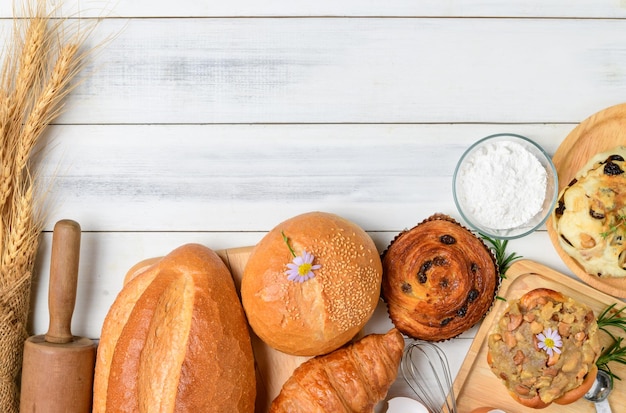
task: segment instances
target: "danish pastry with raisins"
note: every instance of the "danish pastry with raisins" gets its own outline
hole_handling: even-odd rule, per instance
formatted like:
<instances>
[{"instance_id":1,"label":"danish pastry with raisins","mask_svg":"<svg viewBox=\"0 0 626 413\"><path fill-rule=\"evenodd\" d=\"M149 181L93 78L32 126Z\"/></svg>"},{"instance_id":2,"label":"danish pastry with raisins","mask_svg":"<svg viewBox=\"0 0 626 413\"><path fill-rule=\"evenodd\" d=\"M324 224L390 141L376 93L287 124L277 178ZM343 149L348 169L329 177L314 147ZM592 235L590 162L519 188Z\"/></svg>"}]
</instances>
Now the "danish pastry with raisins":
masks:
<instances>
[{"instance_id":1,"label":"danish pastry with raisins","mask_svg":"<svg viewBox=\"0 0 626 413\"><path fill-rule=\"evenodd\" d=\"M383 254L383 270L382 295L387 304L390 317L395 326L403 333L414 338L431 341L443 341L459 335L480 321L492 305L500 280L498 268L491 250L474 234L447 215L435 214L416 226L399 234Z\"/></svg>"}]
</instances>

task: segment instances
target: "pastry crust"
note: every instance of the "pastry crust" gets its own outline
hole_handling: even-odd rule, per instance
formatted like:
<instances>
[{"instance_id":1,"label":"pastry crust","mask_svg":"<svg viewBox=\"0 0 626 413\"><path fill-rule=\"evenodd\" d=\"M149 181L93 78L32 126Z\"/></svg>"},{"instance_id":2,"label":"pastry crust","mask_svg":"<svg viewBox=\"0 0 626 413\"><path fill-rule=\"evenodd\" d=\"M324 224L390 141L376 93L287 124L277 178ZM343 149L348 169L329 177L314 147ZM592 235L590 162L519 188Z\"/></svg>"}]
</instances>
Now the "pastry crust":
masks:
<instances>
[{"instance_id":1,"label":"pastry crust","mask_svg":"<svg viewBox=\"0 0 626 413\"><path fill-rule=\"evenodd\" d=\"M396 327L405 334L414 338L432 341L442 341L459 335L480 321L492 305L500 280L497 265L493 254L481 240L449 216L441 214L435 214L415 227L399 234L383 255L383 296L387 304L390 317Z\"/></svg>"},{"instance_id":2,"label":"pastry crust","mask_svg":"<svg viewBox=\"0 0 626 413\"><path fill-rule=\"evenodd\" d=\"M552 403L569 404L581 398L593 384L597 371L596 361L601 351L597 333L597 325L593 312L589 307L551 289L538 288L529 291L517 300L511 300L508 307L489 336L488 343L487 361L493 373L501 379L512 398L522 405L533 408L544 408ZM562 345L551 355L539 347L538 334L545 333L548 328L558 332Z\"/></svg>"},{"instance_id":3,"label":"pastry crust","mask_svg":"<svg viewBox=\"0 0 626 413\"><path fill-rule=\"evenodd\" d=\"M283 386L280 393L272 403L270 413L318 413L332 412L336 413L373 412L376 404L385 397L391 385L396 379L404 347L404 340L398 329L391 329L387 334L371 334L352 344L345 346L326 355L313 358L299 366Z\"/></svg>"},{"instance_id":4,"label":"pastry crust","mask_svg":"<svg viewBox=\"0 0 626 413\"><path fill-rule=\"evenodd\" d=\"M596 155L582 168L576 176L559 194L558 203L553 212L553 225L562 249L582 266L587 273L603 277L626 277L626 173L626 146L620 146Z\"/></svg>"}]
</instances>

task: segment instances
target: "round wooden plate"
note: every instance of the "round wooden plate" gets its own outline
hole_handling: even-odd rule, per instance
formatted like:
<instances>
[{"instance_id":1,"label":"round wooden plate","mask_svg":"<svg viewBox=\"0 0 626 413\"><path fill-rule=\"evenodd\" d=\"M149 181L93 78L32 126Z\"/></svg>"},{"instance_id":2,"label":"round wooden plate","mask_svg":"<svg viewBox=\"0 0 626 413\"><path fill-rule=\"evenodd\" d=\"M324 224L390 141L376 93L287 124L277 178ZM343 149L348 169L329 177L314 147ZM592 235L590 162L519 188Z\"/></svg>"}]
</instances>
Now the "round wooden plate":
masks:
<instances>
[{"instance_id":1,"label":"round wooden plate","mask_svg":"<svg viewBox=\"0 0 626 413\"><path fill-rule=\"evenodd\" d=\"M591 116L582 122L574 129L570 133L559 146L553 157L553 162L558 173L559 185L559 192L574 178L576 174L592 156L600 152L608 150L619 145L626 145L626 104L620 104L601 111ZM600 278L595 275L585 272L581 266L559 246L558 235L553 227L553 220L551 215L546 224L547 230L551 240L558 254L571 271L585 283L603 292L617 297L626 298L626 278Z\"/></svg>"}]
</instances>

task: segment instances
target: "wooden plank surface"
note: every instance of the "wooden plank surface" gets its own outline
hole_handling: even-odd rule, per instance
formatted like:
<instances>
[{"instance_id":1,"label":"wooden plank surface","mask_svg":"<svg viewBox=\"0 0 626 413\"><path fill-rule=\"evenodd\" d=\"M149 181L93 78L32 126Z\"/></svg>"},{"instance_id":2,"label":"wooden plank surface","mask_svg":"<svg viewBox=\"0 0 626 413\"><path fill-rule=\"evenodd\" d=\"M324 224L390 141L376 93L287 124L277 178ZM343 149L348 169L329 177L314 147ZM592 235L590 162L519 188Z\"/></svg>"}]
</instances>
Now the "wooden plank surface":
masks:
<instances>
[{"instance_id":1,"label":"wooden plank surface","mask_svg":"<svg viewBox=\"0 0 626 413\"><path fill-rule=\"evenodd\" d=\"M127 269L144 258L162 255L187 242L200 242L216 250L252 245L281 220L309 210L325 210L343 215L367 229L381 252L396 233L439 211L458 217L450 194L453 165L464 149L476 140L492 133L513 132L535 139L551 154L578 123L601 109L623 102L626 95L626 2L619 0L494 1L462 0L319 1L311 2L233 0L226 2L183 0L64 0L61 13L82 24L78 17L103 18L88 45L104 45L82 75L84 80L72 94L57 125L49 131L50 143L43 161L44 185L49 184L46 231L43 236L34 279L30 332L38 334L47 330L47 279L52 225L60 218L76 219L84 229L77 302L73 325L74 334L98 339L105 314L120 288ZM509 243L510 249L575 278L553 248L545 230ZM460 338L443 344L456 376L477 329L472 329ZM0 35L4 40L11 27L12 1L0 2ZM389 395L408 395L399 382Z\"/></svg>"},{"instance_id":2,"label":"wooden plank surface","mask_svg":"<svg viewBox=\"0 0 626 413\"><path fill-rule=\"evenodd\" d=\"M541 144L550 154L575 126L570 124L498 125L415 125L63 125L52 128L49 135L51 150L43 157L44 183L53 187L48 199L50 206L46 230L51 230L56 220L71 216L87 231L267 231L286 218L309 210L331 210L347 216L369 231L398 231L414 225L436 211L457 215L452 198L451 179L458 158L474 141L490 134L506 131L525 135Z\"/></svg>"},{"instance_id":3,"label":"wooden plank surface","mask_svg":"<svg viewBox=\"0 0 626 413\"><path fill-rule=\"evenodd\" d=\"M104 19L88 43L94 47L113 35L80 77L84 79L74 92L59 122L83 124L246 123L481 123L577 122L605 107L623 102L626 93L625 78L626 54L620 52L619 35L626 30L626 19L541 19L421 18L194 18L184 19L142 19ZM0 33L9 31L9 22L0 20Z\"/></svg>"},{"instance_id":4,"label":"wooden plank surface","mask_svg":"<svg viewBox=\"0 0 626 413\"><path fill-rule=\"evenodd\" d=\"M613 18L626 16L626 7L623 2L611 0L556 0L548 2L540 0L513 0L505 2L497 0L482 1L476 0L455 0L451 1L431 0L390 0L383 2L375 0L345 0L341 1L323 0L312 2L295 2L287 0L260 1L250 0L211 1L181 0L175 2L146 0L119 1L113 0L63 0L62 5L63 13L67 15L95 16L128 17L166 17L213 16L221 17L230 16L248 17L255 16L447 16L509 17L513 16L534 17L578 17ZM8 0L0 3L0 17L12 16L12 3Z\"/></svg>"}]
</instances>

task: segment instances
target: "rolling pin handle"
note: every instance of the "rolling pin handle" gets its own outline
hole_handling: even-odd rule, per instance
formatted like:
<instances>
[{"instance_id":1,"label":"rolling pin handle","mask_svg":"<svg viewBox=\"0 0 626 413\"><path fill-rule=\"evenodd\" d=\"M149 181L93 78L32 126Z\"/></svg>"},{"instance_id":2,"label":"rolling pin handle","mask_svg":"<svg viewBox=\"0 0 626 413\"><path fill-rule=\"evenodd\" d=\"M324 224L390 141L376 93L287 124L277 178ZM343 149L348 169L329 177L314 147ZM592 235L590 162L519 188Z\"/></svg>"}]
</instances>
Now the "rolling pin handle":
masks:
<instances>
[{"instance_id":1,"label":"rolling pin handle","mask_svg":"<svg viewBox=\"0 0 626 413\"><path fill-rule=\"evenodd\" d=\"M71 321L76 299L81 230L80 225L76 222L68 219L58 221L54 227L52 243L48 304L50 317L49 329L45 336L47 342L62 344L71 342L73 338L71 331Z\"/></svg>"}]
</instances>

